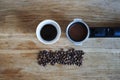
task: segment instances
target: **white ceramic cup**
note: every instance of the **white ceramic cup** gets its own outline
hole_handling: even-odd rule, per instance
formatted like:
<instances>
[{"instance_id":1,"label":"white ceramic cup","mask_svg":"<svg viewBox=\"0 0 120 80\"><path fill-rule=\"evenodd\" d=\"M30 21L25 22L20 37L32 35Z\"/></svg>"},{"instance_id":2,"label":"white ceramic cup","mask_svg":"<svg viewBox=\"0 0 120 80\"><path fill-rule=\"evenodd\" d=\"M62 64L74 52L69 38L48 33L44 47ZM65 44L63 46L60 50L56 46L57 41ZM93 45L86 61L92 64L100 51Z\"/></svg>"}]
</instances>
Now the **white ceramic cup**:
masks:
<instances>
[{"instance_id":1,"label":"white ceramic cup","mask_svg":"<svg viewBox=\"0 0 120 80\"><path fill-rule=\"evenodd\" d=\"M75 45L82 45L82 43L86 41L88 38L90 34L90 31L88 25L81 19L75 18L77 19L75 19L67 26L66 33L67 38ZM82 27L86 27L87 31L87 35L86 36L83 40L78 42L79 41L75 41L70 38L69 34L69 30L72 24L79 22L85 25ZM78 34L80 34L79 32Z\"/></svg>"},{"instance_id":2,"label":"white ceramic cup","mask_svg":"<svg viewBox=\"0 0 120 80\"><path fill-rule=\"evenodd\" d=\"M48 19L46 20L45 20L39 23L36 29L36 35L38 40L44 44L52 44L58 41L61 35L61 29L59 25L56 21ZM41 33L40 35L41 31L41 29L46 25L52 25L56 28L57 32L56 37L52 40L48 41L42 38Z\"/></svg>"}]
</instances>

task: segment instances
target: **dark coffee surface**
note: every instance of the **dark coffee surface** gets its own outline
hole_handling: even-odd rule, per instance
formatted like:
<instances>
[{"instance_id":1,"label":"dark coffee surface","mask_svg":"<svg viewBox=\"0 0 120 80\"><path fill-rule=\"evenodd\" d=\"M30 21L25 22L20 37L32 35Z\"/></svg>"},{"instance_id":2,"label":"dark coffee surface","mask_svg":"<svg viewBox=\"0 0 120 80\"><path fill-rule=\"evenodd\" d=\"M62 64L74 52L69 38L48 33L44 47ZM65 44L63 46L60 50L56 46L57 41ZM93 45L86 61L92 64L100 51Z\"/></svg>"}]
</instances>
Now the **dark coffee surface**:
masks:
<instances>
[{"instance_id":1,"label":"dark coffee surface","mask_svg":"<svg viewBox=\"0 0 120 80\"><path fill-rule=\"evenodd\" d=\"M51 41L52 40L56 37L57 33L57 32L56 28L52 25L50 24L45 25L43 28L42 28L40 33L42 38L47 41Z\"/></svg>"},{"instance_id":2,"label":"dark coffee surface","mask_svg":"<svg viewBox=\"0 0 120 80\"><path fill-rule=\"evenodd\" d=\"M83 23L78 22L73 24L72 23L71 27L70 27L68 32L71 39L77 42L84 40L86 38L88 30L87 29Z\"/></svg>"}]
</instances>

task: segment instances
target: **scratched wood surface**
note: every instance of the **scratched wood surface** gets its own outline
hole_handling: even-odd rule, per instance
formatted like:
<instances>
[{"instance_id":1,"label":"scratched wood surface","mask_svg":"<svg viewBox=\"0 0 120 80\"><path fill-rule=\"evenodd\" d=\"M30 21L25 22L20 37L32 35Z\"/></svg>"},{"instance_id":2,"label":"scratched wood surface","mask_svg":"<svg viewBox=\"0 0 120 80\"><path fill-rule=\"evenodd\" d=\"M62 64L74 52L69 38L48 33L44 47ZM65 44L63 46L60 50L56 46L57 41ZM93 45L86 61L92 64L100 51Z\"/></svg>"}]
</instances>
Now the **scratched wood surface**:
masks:
<instances>
[{"instance_id":1,"label":"scratched wood surface","mask_svg":"<svg viewBox=\"0 0 120 80\"><path fill-rule=\"evenodd\" d=\"M68 40L65 35L65 31L66 27L69 23L71 21L75 18L82 18L90 27L95 26L93 27L110 26L115 27L120 25L120 0L0 0L0 80L120 80L120 40L119 38L111 39L113 38L97 39L89 39L81 46L75 46L70 42ZM36 61L37 54L39 51L45 49L50 50L58 50L59 48L63 48L67 49L72 47L76 49L81 49L85 52L83 64L81 67L74 66L69 66L59 65L57 64L54 66L49 65L45 67L37 65L37 59ZM62 34L60 40L56 43L52 45L44 45L37 40L35 33L36 27L40 21L41 21L45 19L53 19L57 21L60 25L62 29Z\"/></svg>"}]
</instances>

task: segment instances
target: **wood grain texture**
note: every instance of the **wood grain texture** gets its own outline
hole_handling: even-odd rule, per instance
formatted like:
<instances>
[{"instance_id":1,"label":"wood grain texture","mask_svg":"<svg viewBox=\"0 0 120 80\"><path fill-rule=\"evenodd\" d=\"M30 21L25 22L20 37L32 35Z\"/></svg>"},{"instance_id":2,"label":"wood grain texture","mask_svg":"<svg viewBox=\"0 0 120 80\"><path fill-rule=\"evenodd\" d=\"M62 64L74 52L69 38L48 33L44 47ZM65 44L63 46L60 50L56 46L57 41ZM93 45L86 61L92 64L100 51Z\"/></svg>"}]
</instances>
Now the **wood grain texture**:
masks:
<instances>
[{"instance_id":1,"label":"wood grain texture","mask_svg":"<svg viewBox=\"0 0 120 80\"><path fill-rule=\"evenodd\" d=\"M120 5L119 7L120 0L43 0L18 0L0 0L0 80L120 80L120 39L118 38L113 39L111 38L88 39L82 46L74 46L71 42L70 43L66 37L65 32L66 27L69 23L71 21L75 18L81 18L91 27L95 27L108 26L115 27L115 26L119 27L120 23ZM86 54L84 56L83 65L80 67L74 66L68 66L60 65L56 64L55 66L47 65L46 67L40 66L37 63L36 57L39 50L47 49L48 50L57 50L61 48L66 48L64 49L72 48L85 50ZM53 19L57 21L60 25L62 29L62 34L60 40L56 43L52 45L45 45L39 42L36 37L35 32L37 26L40 21L44 20L45 19Z\"/></svg>"}]
</instances>

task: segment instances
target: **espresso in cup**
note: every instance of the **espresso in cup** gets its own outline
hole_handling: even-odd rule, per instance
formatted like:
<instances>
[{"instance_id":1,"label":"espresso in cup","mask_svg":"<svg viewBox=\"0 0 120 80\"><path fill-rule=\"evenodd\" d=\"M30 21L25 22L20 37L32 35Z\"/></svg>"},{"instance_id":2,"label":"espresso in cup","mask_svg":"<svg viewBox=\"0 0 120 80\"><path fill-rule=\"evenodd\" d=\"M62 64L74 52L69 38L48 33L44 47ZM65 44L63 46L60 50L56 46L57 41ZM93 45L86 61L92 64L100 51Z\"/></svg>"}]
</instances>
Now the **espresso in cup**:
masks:
<instances>
[{"instance_id":1,"label":"espresso in cup","mask_svg":"<svg viewBox=\"0 0 120 80\"><path fill-rule=\"evenodd\" d=\"M60 37L61 33L61 29L59 25L56 21L52 20L45 20L41 22L40 22L38 26L37 27L36 31L36 35L39 41L43 43L44 44L52 44L58 41Z\"/></svg>"},{"instance_id":2,"label":"espresso in cup","mask_svg":"<svg viewBox=\"0 0 120 80\"><path fill-rule=\"evenodd\" d=\"M57 35L57 30L52 24L48 24L44 26L43 27L40 32L41 37L45 40L47 41L51 41L51 40L55 39L55 38Z\"/></svg>"}]
</instances>

